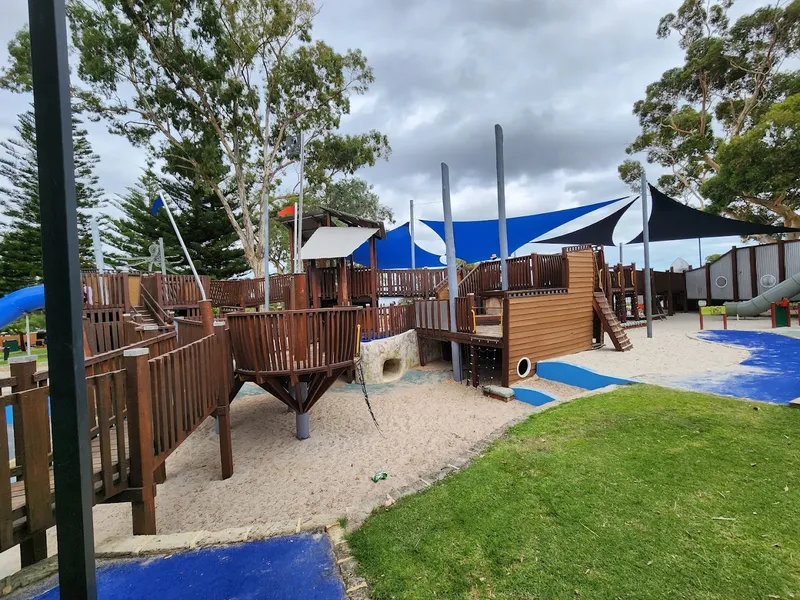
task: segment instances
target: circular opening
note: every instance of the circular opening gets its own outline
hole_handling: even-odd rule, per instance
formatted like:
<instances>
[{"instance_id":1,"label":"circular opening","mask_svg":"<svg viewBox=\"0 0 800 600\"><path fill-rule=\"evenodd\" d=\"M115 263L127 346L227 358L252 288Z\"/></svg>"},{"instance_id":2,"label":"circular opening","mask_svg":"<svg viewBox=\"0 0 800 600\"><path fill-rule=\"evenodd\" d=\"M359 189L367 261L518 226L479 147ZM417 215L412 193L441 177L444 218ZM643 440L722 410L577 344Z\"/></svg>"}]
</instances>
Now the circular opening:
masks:
<instances>
[{"instance_id":1,"label":"circular opening","mask_svg":"<svg viewBox=\"0 0 800 600\"><path fill-rule=\"evenodd\" d=\"M728 285L728 281L726 277L722 276L718 276L715 281L715 285L719 288L724 288Z\"/></svg>"},{"instance_id":2,"label":"circular opening","mask_svg":"<svg viewBox=\"0 0 800 600\"><path fill-rule=\"evenodd\" d=\"M531 369L531 361L527 358L521 358L517 365L517 372L519 377L523 378L527 377L530 373Z\"/></svg>"},{"instance_id":3,"label":"circular opening","mask_svg":"<svg viewBox=\"0 0 800 600\"><path fill-rule=\"evenodd\" d=\"M401 363L399 359L388 359L383 363L382 374L384 382L393 381L399 379L402 375Z\"/></svg>"},{"instance_id":4,"label":"circular opening","mask_svg":"<svg viewBox=\"0 0 800 600\"><path fill-rule=\"evenodd\" d=\"M775 286L777 282L777 278L771 274L765 274L760 279L761 286L765 288L770 288Z\"/></svg>"}]
</instances>

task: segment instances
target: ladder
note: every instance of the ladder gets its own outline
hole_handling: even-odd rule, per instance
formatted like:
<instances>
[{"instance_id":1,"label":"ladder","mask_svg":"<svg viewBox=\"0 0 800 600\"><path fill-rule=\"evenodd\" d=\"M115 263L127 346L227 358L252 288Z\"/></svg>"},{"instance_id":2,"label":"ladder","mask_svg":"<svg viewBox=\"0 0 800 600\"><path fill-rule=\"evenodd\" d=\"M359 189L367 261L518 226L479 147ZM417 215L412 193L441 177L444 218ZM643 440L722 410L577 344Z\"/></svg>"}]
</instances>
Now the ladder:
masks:
<instances>
[{"instance_id":1,"label":"ladder","mask_svg":"<svg viewBox=\"0 0 800 600\"><path fill-rule=\"evenodd\" d=\"M631 349L632 345L628 337L610 306L605 296L602 292L594 292L593 303L594 310L601 322L603 330L607 332L611 338L613 345L617 351L626 351Z\"/></svg>"}]
</instances>

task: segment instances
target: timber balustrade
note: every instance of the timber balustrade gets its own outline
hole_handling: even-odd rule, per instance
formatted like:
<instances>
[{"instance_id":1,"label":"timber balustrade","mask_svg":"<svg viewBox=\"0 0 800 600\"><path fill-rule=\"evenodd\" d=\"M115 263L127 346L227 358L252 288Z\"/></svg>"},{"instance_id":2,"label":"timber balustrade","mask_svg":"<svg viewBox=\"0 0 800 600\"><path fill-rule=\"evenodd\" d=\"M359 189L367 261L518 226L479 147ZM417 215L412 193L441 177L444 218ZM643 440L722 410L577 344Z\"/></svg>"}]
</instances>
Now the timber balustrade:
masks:
<instances>
[{"instance_id":1,"label":"timber balustrade","mask_svg":"<svg viewBox=\"0 0 800 600\"><path fill-rule=\"evenodd\" d=\"M133 534L156 534L154 486L165 478L164 459L209 416L217 415L220 425L220 447L223 477L229 477L233 471L228 410L229 401L238 389L234 379L230 343L224 322L213 322L210 301L202 304L202 338L177 348L178 333L173 330L119 349L88 358L85 362L93 488L95 504L110 501L132 502ZM37 373L35 357L21 357L12 360L10 377L0 379L3 405L11 408L12 420L8 421L6 409L0 413L0 552L19 544L23 567L47 557L46 530L54 525L51 431L49 404L51 400L46 371Z\"/></svg>"},{"instance_id":2,"label":"timber balustrade","mask_svg":"<svg viewBox=\"0 0 800 600\"><path fill-rule=\"evenodd\" d=\"M270 376L287 375L293 379L300 375L351 366L354 361L357 338L357 327L361 313L360 307L338 307L329 309L295 310L265 313L231 313L227 317L236 365L236 372L252 378L259 382Z\"/></svg>"},{"instance_id":3,"label":"timber balustrade","mask_svg":"<svg viewBox=\"0 0 800 600\"><path fill-rule=\"evenodd\" d=\"M131 308L129 285L129 275L125 273L101 273L84 270L81 274L81 287L88 286L92 291L92 305L86 304L86 308L111 307L121 308L125 312L129 312Z\"/></svg>"},{"instance_id":4,"label":"timber balustrade","mask_svg":"<svg viewBox=\"0 0 800 600\"><path fill-rule=\"evenodd\" d=\"M404 304L380 307L367 307L362 309L360 321L362 341L369 341L402 334L415 328L415 313L413 304Z\"/></svg>"}]
</instances>

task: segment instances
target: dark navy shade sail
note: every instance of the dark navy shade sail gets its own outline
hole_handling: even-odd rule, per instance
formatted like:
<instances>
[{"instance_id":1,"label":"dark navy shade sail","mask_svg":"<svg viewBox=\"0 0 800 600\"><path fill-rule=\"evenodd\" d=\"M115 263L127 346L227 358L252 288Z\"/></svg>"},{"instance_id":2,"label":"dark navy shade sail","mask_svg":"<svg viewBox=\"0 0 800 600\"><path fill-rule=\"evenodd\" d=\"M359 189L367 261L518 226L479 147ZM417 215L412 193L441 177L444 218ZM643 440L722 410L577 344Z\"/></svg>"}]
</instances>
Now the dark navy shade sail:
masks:
<instances>
[{"instance_id":1,"label":"dark navy shade sail","mask_svg":"<svg viewBox=\"0 0 800 600\"><path fill-rule=\"evenodd\" d=\"M526 244L554 229L571 221L626 198L618 198L609 201L557 211L527 216L509 218L506 220L509 255ZM474 221L457 221L453 223L454 230L456 257L470 263L491 259L492 255L500 256L500 250L497 219ZM430 227L444 240L444 221L421 220Z\"/></svg>"},{"instance_id":2,"label":"dark navy shade sail","mask_svg":"<svg viewBox=\"0 0 800 600\"><path fill-rule=\"evenodd\" d=\"M650 242L731 236L762 235L796 232L800 230L787 227L778 227L732 219L705 212L691 207L669 197L649 184L652 206L649 222L649 238ZM643 243L641 232L631 243Z\"/></svg>"},{"instance_id":3,"label":"dark navy shade sail","mask_svg":"<svg viewBox=\"0 0 800 600\"><path fill-rule=\"evenodd\" d=\"M411 268L411 257L410 253L411 241L409 223L404 224L388 232L385 239L376 241L377 269L398 269ZM444 267L438 255L429 252L415 245L415 267L419 268L428 267ZM369 240L356 249L353 254L354 261L362 265L369 266L370 262L369 253Z\"/></svg>"},{"instance_id":4,"label":"dark navy shade sail","mask_svg":"<svg viewBox=\"0 0 800 600\"><path fill-rule=\"evenodd\" d=\"M625 203L622 207L606 217L575 231L554 237L542 240L536 240L536 243L548 243L564 245L581 245L588 244L595 245L614 246L613 235L616 227L622 217L638 198Z\"/></svg>"}]
</instances>

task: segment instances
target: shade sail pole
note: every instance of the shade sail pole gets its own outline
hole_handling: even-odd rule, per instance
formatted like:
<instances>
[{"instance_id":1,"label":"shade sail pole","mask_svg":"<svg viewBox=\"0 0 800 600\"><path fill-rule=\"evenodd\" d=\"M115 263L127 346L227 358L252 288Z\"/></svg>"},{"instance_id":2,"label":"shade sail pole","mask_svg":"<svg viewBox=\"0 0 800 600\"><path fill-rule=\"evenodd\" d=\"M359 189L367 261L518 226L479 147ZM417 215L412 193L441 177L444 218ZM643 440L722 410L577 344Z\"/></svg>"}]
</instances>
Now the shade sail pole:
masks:
<instances>
[{"instance_id":1,"label":"shade sail pole","mask_svg":"<svg viewBox=\"0 0 800 600\"><path fill-rule=\"evenodd\" d=\"M508 240L506 224L505 180L504 167L503 128L497 123L495 129L496 153L497 187L499 240L501 265L501 291L508 291L508 275L507 271L508 249Z\"/></svg>"},{"instance_id":2,"label":"shade sail pole","mask_svg":"<svg viewBox=\"0 0 800 600\"><path fill-rule=\"evenodd\" d=\"M623 264L623 248L624 244L620 242L619 247L619 264Z\"/></svg>"},{"instance_id":3,"label":"shade sail pole","mask_svg":"<svg viewBox=\"0 0 800 600\"><path fill-rule=\"evenodd\" d=\"M702 267L704 263L702 252L702 238L698 238L698 250L699 262L699 266Z\"/></svg>"},{"instance_id":4,"label":"shade sail pole","mask_svg":"<svg viewBox=\"0 0 800 600\"><path fill-rule=\"evenodd\" d=\"M449 167L446 163L442 163L442 195L445 229L446 254L448 275L449 319L450 333L457 333L456 318L456 298L458 294L458 283L457 270L450 191ZM455 382L460 382L462 373L461 362L460 343L451 342L453 373Z\"/></svg>"},{"instance_id":5,"label":"shade sail pole","mask_svg":"<svg viewBox=\"0 0 800 600\"><path fill-rule=\"evenodd\" d=\"M649 239L649 221L647 197L648 197L648 185L645 171L643 171L641 184L642 188L641 193L643 225L643 232L642 236L644 249L644 291L645 295L644 299L647 333L647 338L653 338L652 325L652 300Z\"/></svg>"},{"instance_id":6,"label":"shade sail pole","mask_svg":"<svg viewBox=\"0 0 800 600\"><path fill-rule=\"evenodd\" d=\"M96 598L96 584L92 509L94 493L83 348L82 307L76 191L75 183L65 0L29 0L31 59L38 166L38 179L41 214L42 262L45 285L45 303L48 337L49 374L51 405L53 464L58 553L59 597L79 600Z\"/></svg>"},{"instance_id":7,"label":"shade sail pole","mask_svg":"<svg viewBox=\"0 0 800 600\"><path fill-rule=\"evenodd\" d=\"M186 246L174 219L167 200L170 198L162 189L159 193L161 197L168 218L186 258L199 289L200 290L201 300L205 301L207 299L204 287Z\"/></svg>"},{"instance_id":8,"label":"shade sail pole","mask_svg":"<svg viewBox=\"0 0 800 600\"><path fill-rule=\"evenodd\" d=\"M415 270L415 239L414 216L414 201L412 198L410 201L410 214L409 225L411 244L411 267L412 271Z\"/></svg>"}]
</instances>

